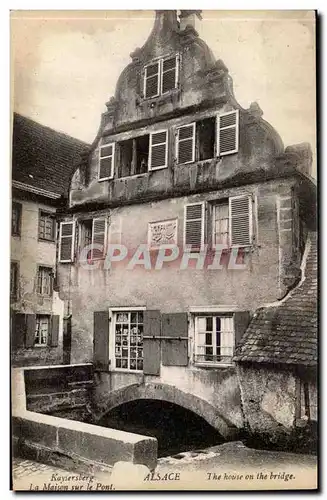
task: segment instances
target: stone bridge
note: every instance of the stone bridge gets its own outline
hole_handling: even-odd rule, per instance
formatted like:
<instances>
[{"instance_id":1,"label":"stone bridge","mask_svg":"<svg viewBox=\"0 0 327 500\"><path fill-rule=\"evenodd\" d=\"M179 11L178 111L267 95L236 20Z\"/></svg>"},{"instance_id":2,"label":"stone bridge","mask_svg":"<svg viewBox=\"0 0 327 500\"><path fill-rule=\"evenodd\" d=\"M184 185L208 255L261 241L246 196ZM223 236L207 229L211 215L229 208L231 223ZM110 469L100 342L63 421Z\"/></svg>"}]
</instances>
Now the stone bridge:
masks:
<instances>
[{"instance_id":1,"label":"stone bridge","mask_svg":"<svg viewBox=\"0 0 327 500\"><path fill-rule=\"evenodd\" d=\"M92 402L94 411L93 418L94 423L98 423L107 413L123 404L138 400L157 400L172 403L190 411L201 417L214 428L226 439L235 439L243 424L239 386L234 368L230 368L220 370L203 370L195 371L188 369L175 369L175 376L171 375L175 382L166 380L164 376L154 378L141 375L138 381L133 380L138 374L124 374L96 372Z\"/></svg>"}]
</instances>

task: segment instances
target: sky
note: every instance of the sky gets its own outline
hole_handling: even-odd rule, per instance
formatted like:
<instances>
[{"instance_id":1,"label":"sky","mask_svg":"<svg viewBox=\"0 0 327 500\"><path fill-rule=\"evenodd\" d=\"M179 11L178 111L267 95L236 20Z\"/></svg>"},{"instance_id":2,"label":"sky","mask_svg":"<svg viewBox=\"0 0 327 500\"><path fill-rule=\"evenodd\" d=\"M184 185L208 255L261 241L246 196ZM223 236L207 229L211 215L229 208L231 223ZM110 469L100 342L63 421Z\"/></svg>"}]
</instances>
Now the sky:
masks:
<instances>
[{"instance_id":1,"label":"sky","mask_svg":"<svg viewBox=\"0 0 327 500\"><path fill-rule=\"evenodd\" d=\"M11 16L12 106L15 111L53 128L90 143L95 138L106 103L114 93L116 82L121 72L130 61L130 53L145 42L153 26L155 11L14 11ZM195 25L201 38L206 41L217 59L223 59L233 79L235 96L242 107L247 108L255 100L263 110L263 117L277 129L285 145L309 142L314 152L313 173L315 177L315 84L315 33L313 11L202 11L203 19Z\"/></svg>"}]
</instances>

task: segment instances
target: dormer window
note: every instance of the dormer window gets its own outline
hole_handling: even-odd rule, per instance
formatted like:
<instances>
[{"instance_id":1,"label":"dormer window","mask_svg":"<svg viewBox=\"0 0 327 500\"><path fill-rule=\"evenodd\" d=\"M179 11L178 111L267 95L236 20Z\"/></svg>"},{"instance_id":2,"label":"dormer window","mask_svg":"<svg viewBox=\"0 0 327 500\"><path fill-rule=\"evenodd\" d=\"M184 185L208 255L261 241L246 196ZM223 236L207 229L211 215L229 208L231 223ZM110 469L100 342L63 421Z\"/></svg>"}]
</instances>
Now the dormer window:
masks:
<instances>
[{"instance_id":1,"label":"dormer window","mask_svg":"<svg viewBox=\"0 0 327 500\"><path fill-rule=\"evenodd\" d=\"M147 99L156 97L167 93L178 87L178 68L179 58L177 54L166 58L162 58L146 66L145 65L144 82L144 97Z\"/></svg>"},{"instance_id":2,"label":"dormer window","mask_svg":"<svg viewBox=\"0 0 327 500\"><path fill-rule=\"evenodd\" d=\"M183 164L192 163L196 161L202 161L214 158L215 156L220 157L238 152L239 144L239 110L234 110L219 114L219 115L203 119L177 128L176 131L176 158L177 164Z\"/></svg>"},{"instance_id":3,"label":"dormer window","mask_svg":"<svg viewBox=\"0 0 327 500\"><path fill-rule=\"evenodd\" d=\"M168 130L161 130L152 133L136 137L132 139L121 141L117 143L117 157L118 155L116 174L118 178L121 178L148 173L148 171L161 169L167 167L168 157Z\"/></svg>"}]
</instances>

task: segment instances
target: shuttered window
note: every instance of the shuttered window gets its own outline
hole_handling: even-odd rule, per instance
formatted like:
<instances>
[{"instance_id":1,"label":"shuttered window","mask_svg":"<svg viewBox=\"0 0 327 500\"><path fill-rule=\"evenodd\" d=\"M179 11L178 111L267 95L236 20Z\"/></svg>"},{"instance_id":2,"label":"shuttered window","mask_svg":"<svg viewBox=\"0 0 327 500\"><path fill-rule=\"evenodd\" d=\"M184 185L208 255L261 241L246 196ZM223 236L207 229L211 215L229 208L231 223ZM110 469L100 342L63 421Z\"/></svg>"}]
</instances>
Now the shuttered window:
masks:
<instances>
[{"instance_id":1,"label":"shuttered window","mask_svg":"<svg viewBox=\"0 0 327 500\"><path fill-rule=\"evenodd\" d=\"M115 354L114 363L114 368L119 369L123 369L133 371L143 371L143 334L144 322L143 311L131 311L118 311L114 313L113 321L114 327Z\"/></svg>"},{"instance_id":2,"label":"shuttered window","mask_svg":"<svg viewBox=\"0 0 327 500\"><path fill-rule=\"evenodd\" d=\"M99 156L99 180L109 179L113 178L114 174L114 165L115 147L115 143L107 144L100 147Z\"/></svg>"},{"instance_id":3,"label":"shuttered window","mask_svg":"<svg viewBox=\"0 0 327 500\"><path fill-rule=\"evenodd\" d=\"M181 127L177 129L177 164L183 164L187 163L194 162L195 158L195 123L194 123Z\"/></svg>"},{"instance_id":4,"label":"shuttered window","mask_svg":"<svg viewBox=\"0 0 327 500\"><path fill-rule=\"evenodd\" d=\"M106 247L107 222L106 218L94 218L92 225L92 248L91 259L101 259L105 257ZM101 245L102 249L93 248L93 245Z\"/></svg>"},{"instance_id":5,"label":"shuttered window","mask_svg":"<svg viewBox=\"0 0 327 500\"><path fill-rule=\"evenodd\" d=\"M167 165L167 139L168 135L167 130L160 131L150 134L150 145L149 168L150 170L154 170L166 167Z\"/></svg>"},{"instance_id":6,"label":"shuttered window","mask_svg":"<svg viewBox=\"0 0 327 500\"><path fill-rule=\"evenodd\" d=\"M74 257L74 249L75 227L75 222L60 222L60 229L59 252L59 261L63 263L66 262L72 262Z\"/></svg>"},{"instance_id":7,"label":"shuttered window","mask_svg":"<svg viewBox=\"0 0 327 500\"><path fill-rule=\"evenodd\" d=\"M161 93L164 94L177 87L178 81L178 56L173 56L173 57L162 60L161 69L162 69L161 74Z\"/></svg>"},{"instance_id":8,"label":"shuttered window","mask_svg":"<svg viewBox=\"0 0 327 500\"><path fill-rule=\"evenodd\" d=\"M178 87L179 69L179 55L174 55L174 56L161 59L144 67L144 98L153 98L171 91Z\"/></svg>"},{"instance_id":9,"label":"shuttered window","mask_svg":"<svg viewBox=\"0 0 327 500\"><path fill-rule=\"evenodd\" d=\"M239 133L239 113L238 109L233 111L222 114L217 117L217 155L220 156L226 155L234 153L238 151Z\"/></svg>"},{"instance_id":10,"label":"shuttered window","mask_svg":"<svg viewBox=\"0 0 327 500\"><path fill-rule=\"evenodd\" d=\"M202 250L204 243L205 214L205 203L198 203L196 204L190 204L185 206L184 221L184 246L191 246L192 250Z\"/></svg>"},{"instance_id":11,"label":"shuttered window","mask_svg":"<svg viewBox=\"0 0 327 500\"><path fill-rule=\"evenodd\" d=\"M229 198L229 220L230 240L231 246L246 246L252 244L252 197L247 195L242 195Z\"/></svg>"},{"instance_id":12,"label":"shuttered window","mask_svg":"<svg viewBox=\"0 0 327 500\"><path fill-rule=\"evenodd\" d=\"M145 98L155 97L159 95L160 71L160 61L149 65L145 67L144 86L144 94Z\"/></svg>"},{"instance_id":13,"label":"shuttered window","mask_svg":"<svg viewBox=\"0 0 327 500\"><path fill-rule=\"evenodd\" d=\"M34 346L45 346L49 343L50 325L50 316L46 315L36 315L35 334Z\"/></svg>"}]
</instances>

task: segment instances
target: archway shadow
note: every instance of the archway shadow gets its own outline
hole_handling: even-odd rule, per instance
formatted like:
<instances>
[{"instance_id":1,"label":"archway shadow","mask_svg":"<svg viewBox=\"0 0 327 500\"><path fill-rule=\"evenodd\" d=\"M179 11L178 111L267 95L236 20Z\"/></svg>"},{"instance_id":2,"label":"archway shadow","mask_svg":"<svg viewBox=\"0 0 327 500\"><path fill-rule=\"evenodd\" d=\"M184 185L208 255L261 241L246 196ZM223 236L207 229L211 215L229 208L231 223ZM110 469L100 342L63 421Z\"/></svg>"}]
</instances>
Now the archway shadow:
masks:
<instances>
[{"instance_id":1,"label":"archway shadow","mask_svg":"<svg viewBox=\"0 0 327 500\"><path fill-rule=\"evenodd\" d=\"M156 438L158 442L158 457L177 454L181 452L198 450L224 442L224 439L219 432L210 425L201 417L197 415L193 412L178 405L170 402L153 399L139 399L122 404L112 409L98 421L98 425L135 433L151 436Z\"/></svg>"}]
</instances>

